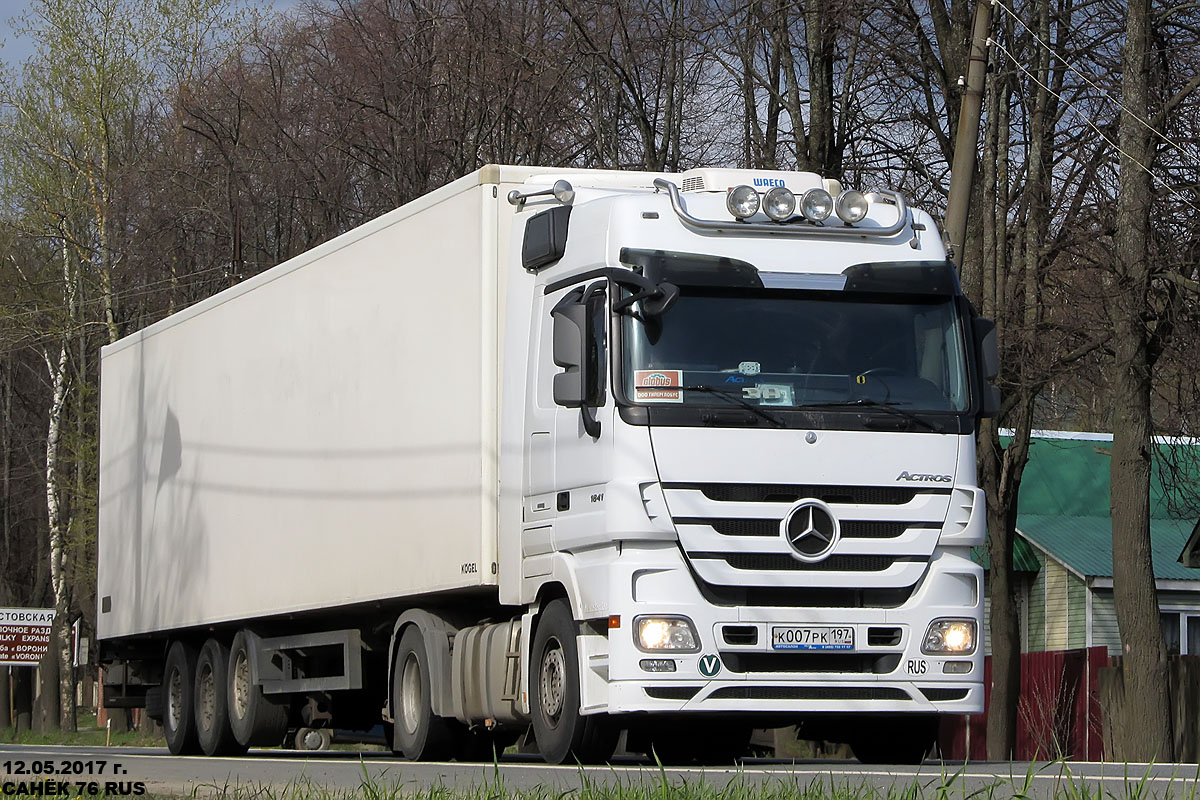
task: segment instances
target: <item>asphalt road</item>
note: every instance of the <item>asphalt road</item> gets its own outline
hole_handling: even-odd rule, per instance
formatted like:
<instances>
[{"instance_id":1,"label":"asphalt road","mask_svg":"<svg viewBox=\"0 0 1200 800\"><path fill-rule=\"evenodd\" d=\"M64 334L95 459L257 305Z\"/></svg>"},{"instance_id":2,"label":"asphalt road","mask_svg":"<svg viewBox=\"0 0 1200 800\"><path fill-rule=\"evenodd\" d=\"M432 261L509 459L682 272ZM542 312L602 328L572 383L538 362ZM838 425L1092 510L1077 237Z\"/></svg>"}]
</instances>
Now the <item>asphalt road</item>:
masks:
<instances>
[{"instance_id":1,"label":"asphalt road","mask_svg":"<svg viewBox=\"0 0 1200 800\"><path fill-rule=\"evenodd\" d=\"M240 758L173 757L159 748L98 748L12 745L0 744L0 766L5 782L40 781L46 776L29 774L35 762L52 761L55 781L97 781L104 795L104 782L116 782L110 793L129 793L128 784L141 781L150 793L204 796L235 788L279 787L302 780L330 789L351 790L361 787L365 775L382 786L415 790L435 785L468 790L495 781L494 765L446 763L409 763L384 753L254 751ZM669 768L664 771L670 783L705 781L718 787L737 780L753 785L806 787L815 782L842 787L908 788L916 780L926 789L920 794L935 799L938 787L955 774L953 796L963 797L994 785L994 799L1005 800L1023 791L1030 770L1028 797L1050 798L1074 781L1075 788L1068 796L1081 797L1080 782L1084 783L1092 796L1137 796L1139 784L1145 785L1141 797L1192 797L1198 776L1196 764L1034 763L994 763L928 762L920 767L877 767L844 760L797 761L751 760L739 768ZM498 767L503 786L510 791L540 788L561 792L579 788L585 779L598 786L656 784L663 779L657 767L631 760L606 768L552 767L518 757L507 757ZM103 774L65 775L61 770L81 767Z\"/></svg>"}]
</instances>

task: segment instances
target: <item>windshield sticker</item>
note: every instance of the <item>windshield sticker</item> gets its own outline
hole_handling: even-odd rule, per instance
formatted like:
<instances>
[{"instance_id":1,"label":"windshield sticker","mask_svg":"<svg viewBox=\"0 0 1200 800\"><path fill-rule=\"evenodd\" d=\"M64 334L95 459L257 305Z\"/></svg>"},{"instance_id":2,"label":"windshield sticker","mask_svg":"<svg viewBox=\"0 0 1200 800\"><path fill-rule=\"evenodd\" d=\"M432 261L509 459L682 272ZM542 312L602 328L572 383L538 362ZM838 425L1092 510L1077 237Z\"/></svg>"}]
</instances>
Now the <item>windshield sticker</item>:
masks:
<instances>
[{"instance_id":1,"label":"windshield sticker","mask_svg":"<svg viewBox=\"0 0 1200 800\"><path fill-rule=\"evenodd\" d=\"M742 361L738 367L738 372L743 375L758 375L761 370L761 366L759 362L753 361Z\"/></svg>"},{"instance_id":2,"label":"windshield sticker","mask_svg":"<svg viewBox=\"0 0 1200 800\"><path fill-rule=\"evenodd\" d=\"M760 406L780 406L791 407L795 405L794 390L793 385L779 384L758 384L751 387L743 387L744 399L751 400L758 400Z\"/></svg>"},{"instance_id":3,"label":"windshield sticker","mask_svg":"<svg viewBox=\"0 0 1200 800\"><path fill-rule=\"evenodd\" d=\"M683 372L679 370L635 370L634 376L635 392L634 401L639 402L662 402L683 403Z\"/></svg>"}]
</instances>

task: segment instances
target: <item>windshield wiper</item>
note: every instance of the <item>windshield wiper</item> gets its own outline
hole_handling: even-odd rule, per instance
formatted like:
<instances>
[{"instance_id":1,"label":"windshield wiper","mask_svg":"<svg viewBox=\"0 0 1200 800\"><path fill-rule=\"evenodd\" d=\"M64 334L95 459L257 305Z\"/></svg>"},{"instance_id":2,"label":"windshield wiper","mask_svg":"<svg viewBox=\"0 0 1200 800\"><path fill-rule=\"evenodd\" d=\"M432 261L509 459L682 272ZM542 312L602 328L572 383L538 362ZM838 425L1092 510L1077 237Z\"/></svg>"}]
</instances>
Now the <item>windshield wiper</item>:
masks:
<instances>
[{"instance_id":1,"label":"windshield wiper","mask_svg":"<svg viewBox=\"0 0 1200 800\"><path fill-rule=\"evenodd\" d=\"M741 390L724 389L701 385L676 385L673 386L634 387L636 395L636 388L651 388L655 390L678 390L699 392L719 397L744 408L752 412L761 418L779 427L787 427L782 419L753 404L733 392L740 392Z\"/></svg>"},{"instance_id":2,"label":"windshield wiper","mask_svg":"<svg viewBox=\"0 0 1200 800\"><path fill-rule=\"evenodd\" d=\"M919 425L930 431L942 433L943 429L917 415L898 407L896 402L881 401L865 398L860 398L855 400L802 404L795 407L799 409L822 410L826 409L863 408L877 409Z\"/></svg>"}]
</instances>

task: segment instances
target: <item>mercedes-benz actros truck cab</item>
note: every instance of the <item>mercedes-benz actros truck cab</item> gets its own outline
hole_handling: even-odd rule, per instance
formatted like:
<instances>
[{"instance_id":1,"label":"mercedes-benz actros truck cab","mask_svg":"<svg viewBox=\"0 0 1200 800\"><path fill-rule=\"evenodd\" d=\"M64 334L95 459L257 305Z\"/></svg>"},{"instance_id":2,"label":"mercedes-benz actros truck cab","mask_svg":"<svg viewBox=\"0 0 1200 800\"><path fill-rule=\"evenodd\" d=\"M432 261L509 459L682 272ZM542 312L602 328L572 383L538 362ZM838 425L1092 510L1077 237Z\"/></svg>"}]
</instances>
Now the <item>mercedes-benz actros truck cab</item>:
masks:
<instances>
[{"instance_id":1,"label":"mercedes-benz actros truck cab","mask_svg":"<svg viewBox=\"0 0 1200 800\"><path fill-rule=\"evenodd\" d=\"M847 741L863 761L919 761L935 740L938 716L983 711L982 574L969 551L985 541L985 499L976 482L975 429L997 407L995 329L971 309L932 218L892 191L860 193L810 173L705 169L675 174L489 166L104 349L102 383L99 619L110 704L143 705L163 722L173 752L229 753L279 741L289 727L387 727L395 750L412 759L479 757L526 734L550 763L604 761L625 731L624 747L673 760L736 758L754 727L800 726L800 736Z\"/></svg>"}]
</instances>

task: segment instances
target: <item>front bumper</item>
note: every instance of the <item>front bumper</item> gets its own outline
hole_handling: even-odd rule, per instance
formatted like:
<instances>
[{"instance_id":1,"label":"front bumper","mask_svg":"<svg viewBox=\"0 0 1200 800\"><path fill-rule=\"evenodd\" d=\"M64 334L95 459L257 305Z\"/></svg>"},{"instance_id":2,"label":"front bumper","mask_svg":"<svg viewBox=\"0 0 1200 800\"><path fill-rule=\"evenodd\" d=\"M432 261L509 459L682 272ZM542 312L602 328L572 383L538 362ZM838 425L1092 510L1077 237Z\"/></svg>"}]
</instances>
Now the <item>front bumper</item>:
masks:
<instances>
[{"instance_id":1,"label":"front bumper","mask_svg":"<svg viewBox=\"0 0 1200 800\"><path fill-rule=\"evenodd\" d=\"M609 636L583 636L585 708L588 712L629 713L639 712L844 713L978 713L983 710L982 569L971 561L965 548L946 548L936 553L919 585L906 602L895 608L760 607L716 606L702 596L677 547L627 548L613 565L609 612L620 617L620 628L608 630ZM641 615L681 615L693 621L701 644L694 653L644 652L633 644L633 619ZM776 625L853 627L854 649L834 652L778 651L771 647L771 628ZM934 656L921 653L921 643L930 621L947 617L976 621L976 646L970 655ZM674 672L649 672L640 665L644 659L672 660ZM735 628L740 640L731 642L725 631Z\"/></svg>"}]
</instances>

